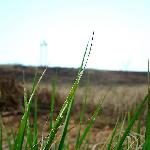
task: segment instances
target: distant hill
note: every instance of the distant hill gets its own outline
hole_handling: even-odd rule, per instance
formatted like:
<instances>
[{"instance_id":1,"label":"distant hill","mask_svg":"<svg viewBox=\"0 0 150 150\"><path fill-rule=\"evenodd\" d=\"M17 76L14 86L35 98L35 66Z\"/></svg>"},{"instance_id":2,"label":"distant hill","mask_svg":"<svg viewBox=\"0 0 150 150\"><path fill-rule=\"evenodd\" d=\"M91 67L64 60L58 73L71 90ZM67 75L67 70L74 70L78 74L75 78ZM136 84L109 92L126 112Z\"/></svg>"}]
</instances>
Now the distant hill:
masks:
<instances>
[{"instance_id":1,"label":"distant hill","mask_svg":"<svg viewBox=\"0 0 150 150\"><path fill-rule=\"evenodd\" d=\"M85 84L87 81L88 80L89 80L91 84L97 85L104 84L104 85L111 84L127 84L132 85L139 84L143 84L147 83L147 73L145 72L137 72L117 71L110 71L102 70L86 69L85 73L81 81L81 85ZM32 82L36 71L41 72L44 70L44 67L35 67L31 66L13 65L0 65L0 78L6 77L10 76L14 78L18 81L23 81L23 71L24 73L26 82ZM74 80L78 71L78 69L72 68L66 68L55 67L51 68L47 68L46 74L45 75L43 81L47 83L51 81L54 76L57 78L57 83L72 83Z\"/></svg>"}]
</instances>

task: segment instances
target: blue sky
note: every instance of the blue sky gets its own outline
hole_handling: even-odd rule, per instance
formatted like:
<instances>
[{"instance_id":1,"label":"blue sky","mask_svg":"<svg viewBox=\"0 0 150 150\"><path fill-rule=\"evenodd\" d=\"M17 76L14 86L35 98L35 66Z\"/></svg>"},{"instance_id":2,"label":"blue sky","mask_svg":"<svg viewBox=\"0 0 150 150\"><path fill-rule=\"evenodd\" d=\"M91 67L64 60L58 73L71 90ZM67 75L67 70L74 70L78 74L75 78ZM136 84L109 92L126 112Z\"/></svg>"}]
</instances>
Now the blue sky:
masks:
<instances>
[{"instance_id":1,"label":"blue sky","mask_svg":"<svg viewBox=\"0 0 150 150\"><path fill-rule=\"evenodd\" d=\"M87 66L90 68L114 70L124 70L147 71L147 61L150 56L150 1L138 0L87 0L12 0L1 0L0 3L0 64L9 64L14 63L28 65L39 65L43 59L40 52L42 50L48 50L44 57L46 59L48 66L75 67L79 67L85 48L87 42L93 30L95 31L94 43L93 49ZM41 48L40 45L43 40L48 44L47 48Z\"/></svg>"}]
</instances>

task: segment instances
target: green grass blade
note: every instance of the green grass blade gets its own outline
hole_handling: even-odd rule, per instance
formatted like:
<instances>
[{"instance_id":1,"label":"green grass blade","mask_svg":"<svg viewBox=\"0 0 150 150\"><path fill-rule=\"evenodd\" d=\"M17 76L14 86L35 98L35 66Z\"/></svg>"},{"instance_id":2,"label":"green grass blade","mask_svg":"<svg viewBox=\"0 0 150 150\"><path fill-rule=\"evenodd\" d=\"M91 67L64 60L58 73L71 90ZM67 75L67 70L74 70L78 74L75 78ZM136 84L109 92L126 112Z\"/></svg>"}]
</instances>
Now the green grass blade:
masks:
<instances>
[{"instance_id":1,"label":"green grass blade","mask_svg":"<svg viewBox=\"0 0 150 150\"><path fill-rule=\"evenodd\" d=\"M15 134L14 129L15 128L11 127L11 133L13 140L14 143L15 141Z\"/></svg>"},{"instance_id":2,"label":"green grass blade","mask_svg":"<svg viewBox=\"0 0 150 150\"><path fill-rule=\"evenodd\" d=\"M29 147L31 150L32 146L32 136L30 124L29 120L28 118L27 127L27 140L26 144L29 150Z\"/></svg>"},{"instance_id":3,"label":"green grass blade","mask_svg":"<svg viewBox=\"0 0 150 150\"><path fill-rule=\"evenodd\" d=\"M6 140L9 150L12 150L12 146L10 136L8 133L8 131L4 124L3 125L4 129L6 138Z\"/></svg>"},{"instance_id":4,"label":"green grass blade","mask_svg":"<svg viewBox=\"0 0 150 150\"><path fill-rule=\"evenodd\" d=\"M81 76L78 76L77 81L76 79L75 83L72 88L64 104L61 109L59 114L56 119L55 124L53 126L52 131L51 129L50 134L48 138L48 139L44 148L44 150L48 150L50 147L52 143L53 139L54 139L60 125L61 125L63 117L64 117L64 115L68 108L72 97L73 97L78 86L78 83L80 79L79 77Z\"/></svg>"},{"instance_id":5,"label":"green grass blade","mask_svg":"<svg viewBox=\"0 0 150 150\"><path fill-rule=\"evenodd\" d=\"M79 140L79 141L76 146L76 150L80 149L81 146L83 142L90 130L94 123L96 119L96 118L101 110L102 109L102 105L105 99L109 92L109 90L104 96L100 104L98 104L96 109L93 114L93 115L90 120L87 126L83 132L83 133L80 139Z\"/></svg>"},{"instance_id":6,"label":"green grass blade","mask_svg":"<svg viewBox=\"0 0 150 150\"><path fill-rule=\"evenodd\" d=\"M83 132L83 133L78 143L77 148L77 149L81 149L80 148L87 135L89 131L93 125L96 119L96 118L102 107L101 108L101 104L99 104L96 109L88 124L84 131Z\"/></svg>"},{"instance_id":7,"label":"green grass blade","mask_svg":"<svg viewBox=\"0 0 150 150\"><path fill-rule=\"evenodd\" d=\"M23 116L20 123L18 131L15 142L14 146L14 150L21 150L22 148L23 143L25 134L25 130L27 125L27 121L29 117L30 110L31 104L32 99L39 84L42 78L46 71L46 69L45 69L42 74L33 90L33 91L28 102L27 107ZM33 85L35 84L34 82Z\"/></svg>"},{"instance_id":8,"label":"green grass blade","mask_svg":"<svg viewBox=\"0 0 150 150\"><path fill-rule=\"evenodd\" d=\"M116 143L119 143L120 139L121 141L122 133L123 133L125 129L124 130L125 127L126 115L124 116L122 116L121 119L122 122L121 122L118 133L119 133L116 138ZM128 124L129 126L129 121Z\"/></svg>"},{"instance_id":9,"label":"green grass blade","mask_svg":"<svg viewBox=\"0 0 150 150\"><path fill-rule=\"evenodd\" d=\"M0 150L2 150L2 118L0 113Z\"/></svg>"},{"instance_id":10,"label":"green grass blade","mask_svg":"<svg viewBox=\"0 0 150 150\"><path fill-rule=\"evenodd\" d=\"M85 95L82 106L80 117L80 121L78 130L77 135L75 147L77 150L77 146L79 142L80 137L81 127L83 120L83 119L85 112L87 100L88 86L86 88Z\"/></svg>"},{"instance_id":11,"label":"green grass blade","mask_svg":"<svg viewBox=\"0 0 150 150\"><path fill-rule=\"evenodd\" d=\"M90 141L90 137L92 136L92 132L90 131L89 131L83 144L85 144L81 147L83 147L83 150L85 150L89 149Z\"/></svg>"},{"instance_id":12,"label":"green grass blade","mask_svg":"<svg viewBox=\"0 0 150 150\"><path fill-rule=\"evenodd\" d=\"M114 139L116 133L119 120L120 119L118 119L115 126L110 139L110 142L108 143L107 150L111 150L111 146Z\"/></svg>"},{"instance_id":13,"label":"green grass blade","mask_svg":"<svg viewBox=\"0 0 150 150\"><path fill-rule=\"evenodd\" d=\"M50 131L52 129L53 123L53 117L54 109L55 95L56 87L55 83L56 85L54 78L52 81L52 92L51 101L50 114Z\"/></svg>"},{"instance_id":14,"label":"green grass blade","mask_svg":"<svg viewBox=\"0 0 150 150\"><path fill-rule=\"evenodd\" d=\"M83 57L81 65L79 71L80 73L82 70L84 65L84 70L85 68L89 57L92 47L94 35L94 31L93 31L92 35L89 40L86 46L86 47ZM88 50L89 47L89 51ZM90 45L91 46L89 46L89 45Z\"/></svg>"},{"instance_id":15,"label":"green grass blade","mask_svg":"<svg viewBox=\"0 0 150 150\"><path fill-rule=\"evenodd\" d=\"M150 83L149 68L149 59L148 62L148 103L147 101L148 109L146 122L146 126L145 139L144 150L149 150L150 148Z\"/></svg>"},{"instance_id":16,"label":"green grass blade","mask_svg":"<svg viewBox=\"0 0 150 150\"><path fill-rule=\"evenodd\" d=\"M33 137L33 145L32 149L34 150L38 150L38 143L37 145L38 141L38 125L37 112L37 99L35 99L35 105L34 109L35 107L34 112L34 124Z\"/></svg>"},{"instance_id":17,"label":"green grass blade","mask_svg":"<svg viewBox=\"0 0 150 150\"><path fill-rule=\"evenodd\" d=\"M48 150L50 147L54 139L59 127L61 124L63 119L66 112L67 111L72 99L74 96L78 86L81 78L85 69L88 59L89 56L91 51L92 43L91 44L89 50L87 48L85 51L83 59L80 67L79 70L78 74L74 83L70 91L68 96L65 101L60 111L60 112L57 117L54 125L51 131L50 132L48 139L44 148L44 150ZM93 38L92 36L92 40L93 42ZM85 58L86 56L86 60ZM93 33L94 35L94 32Z\"/></svg>"},{"instance_id":18,"label":"green grass blade","mask_svg":"<svg viewBox=\"0 0 150 150\"><path fill-rule=\"evenodd\" d=\"M40 77L38 79L38 73L37 69L33 80L32 87L32 92L30 93L33 93L38 83L40 78L43 77L44 73L45 73L46 69L45 69Z\"/></svg>"},{"instance_id":19,"label":"green grass blade","mask_svg":"<svg viewBox=\"0 0 150 150\"><path fill-rule=\"evenodd\" d=\"M133 117L132 117L130 122L123 135L119 141L116 147L115 146L115 150L120 150L122 148L124 141L130 132L130 131L133 126L135 122L138 118L140 114L141 113L145 103L147 101L148 97L148 95L145 96L145 97L137 108Z\"/></svg>"},{"instance_id":20,"label":"green grass blade","mask_svg":"<svg viewBox=\"0 0 150 150\"><path fill-rule=\"evenodd\" d=\"M65 119L64 128L61 138L58 148L58 150L61 150L63 148L65 139L67 133L67 129L69 124L70 118L71 113L74 101L74 97L73 97L70 104L68 108L67 114Z\"/></svg>"},{"instance_id":21,"label":"green grass blade","mask_svg":"<svg viewBox=\"0 0 150 150\"><path fill-rule=\"evenodd\" d=\"M64 144L62 150L70 150L69 147L69 138L70 137L66 136L66 139Z\"/></svg>"},{"instance_id":22,"label":"green grass blade","mask_svg":"<svg viewBox=\"0 0 150 150\"><path fill-rule=\"evenodd\" d=\"M29 116L30 105L28 105L27 110L24 114L21 121L18 132L17 136L15 141L14 150L21 150L22 148L24 138L25 134L26 124L27 126L27 120Z\"/></svg>"}]
</instances>

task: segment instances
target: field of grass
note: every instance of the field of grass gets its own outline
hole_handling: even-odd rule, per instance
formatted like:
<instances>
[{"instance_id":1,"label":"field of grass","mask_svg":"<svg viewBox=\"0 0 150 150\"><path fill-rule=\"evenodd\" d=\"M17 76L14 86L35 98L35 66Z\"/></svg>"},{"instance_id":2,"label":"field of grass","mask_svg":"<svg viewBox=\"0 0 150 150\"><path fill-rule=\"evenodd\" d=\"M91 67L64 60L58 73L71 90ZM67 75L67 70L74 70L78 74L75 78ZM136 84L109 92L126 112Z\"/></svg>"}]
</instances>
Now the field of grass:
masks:
<instances>
[{"instance_id":1,"label":"field of grass","mask_svg":"<svg viewBox=\"0 0 150 150\"><path fill-rule=\"evenodd\" d=\"M146 150L150 149L150 119L149 121L150 113L150 95L149 70L148 73L148 80L146 85L145 82L145 74L139 73L139 78L135 77L133 72L130 77L128 72L128 76L126 84L124 82L124 73L120 73L122 78L116 83L116 79L107 74L110 77L105 86L104 81L100 81L104 84L99 85L100 80L97 80L97 84L90 83L90 76L86 82L83 75L91 51L94 32L91 38L87 45L81 65L76 73L75 79L71 80L73 84L58 82L56 74L51 80L51 82L41 82L42 78L44 80L45 75L47 79L46 69L43 71L40 70L35 76L33 82L25 81L25 75L23 78L23 85L18 84L18 81L12 78L1 78L0 85L0 100L1 106L0 129L0 149L18 150L25 149L31 149L35 150L39 149L46 150L50 149L57 150L55 149L61 150L98 149L109 150L113 149L118 150L127 149L129 150L134 149L139 150L141 149ZM84 82L79 86L82 76L83 76ZM106 72L103 72L103 79L106 79ZM6 68L3 68L3 72L7 72ZM64 82L68 78L63 78ZM137 81L134 85L132 81ZM90 74L94 74L93 73L90 69ZM118 76L113 72L116 78ZM113 81L109 85L108 82ZM32 75L30 74L30 79Z\"/></svg>"},{"instance_id":2,"label":"field of grass","mask_svg":"<svg viewBox=\"0 0 150 150\"><path fill-rule=\"evenodd\" d=\"M123 85L125 86L119 85L121 86L115 86L110 90L108 86L100 86L102 87L96 86L90 86L89 91L87 98L87 108L85 112L84 123L81 128L84 128L88 122L88 120L94 111L98 102L99 101L97 101L99 97L103 97L108 91L109 89L109 93L105 99L105 100L102 107L102 112L97 118L91 131L89 139L89 146L87 147L92 147L96 144L101 143L105 143L109 135L112 131L116 123L118 116L125 116L129 110L132 116L133 116L136 105L140 103L140 101L146 92L147 87L146 85L136 86L131 86ZM42 93L43 101L42 106L40 106L44 108L40 108L38 114L38 125L39 133L38 137L40 141L41 138L43 133L43 137L44 137L48 134L49 126L48 122L49 116L49 107L50 101L45 97L44 99L44 94L47 93L51 93L52 91L52 87L48 88L46 84L46 86L42 85L41 89L39 89L39 93ZM79 87L76 94L74 106L72 113L72 117L70 122L70 126L71 130L69 133L69 137L70 137L68 141L70 147L73 147L74 141L76 137L77 134L76 127L78 123L80 117L80 112L82 105L82 100L84 96L85 91L85 87ZM11 134L11 132L10 128L13 123L15 129L19 128L18 127L19 121L21 119L21 115L17 116L13 114L14 110L10 110L12 111L7 111L2 113L5 117L3 117L3 121L5 125L8 129L10 134ZM70 89L71 85L66 84L68 85L64 85L57 87L56 85L56 94L57 94L56 98L59 97L60 101L57 98L58 102L55 101L55 106L60 108L66 96ZM55 118L59 111L59 109L57 108L57 112L55 109L54 119ZM33 115L31 115L31 125L33 122ZM4 134L3 141L6 141L5 136ZM5 142L4 147L7 147L7 144ZM145 118L146 117L142 118L142 122L143 122ZM127 120L126 119L125 125L127 124ZM144 131L144 128L141 129Z\"/></svg>"}]
</instances>

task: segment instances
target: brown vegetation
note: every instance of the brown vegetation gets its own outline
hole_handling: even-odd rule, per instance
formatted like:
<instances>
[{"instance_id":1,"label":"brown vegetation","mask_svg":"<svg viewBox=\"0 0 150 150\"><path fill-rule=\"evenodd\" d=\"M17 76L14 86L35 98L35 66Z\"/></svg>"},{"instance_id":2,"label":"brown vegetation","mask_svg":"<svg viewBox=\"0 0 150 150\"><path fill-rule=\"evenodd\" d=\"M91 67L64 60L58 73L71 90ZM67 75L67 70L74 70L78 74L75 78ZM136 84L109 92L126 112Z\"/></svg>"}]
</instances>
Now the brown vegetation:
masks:
<instances>
[{"instance_id":1,"label":"brown vegetation","mask_svg":"<svg viewBox=\"0 0 150 150\"><path fill-rule=\"evenodd\" d=\"M107 95L103 104L103 108L102 115L109 117L109 118L104 119L106 123L113 114L114 123L119 114L124 114L133 109L137 103L141 100L143 96L146 92L146 73L126 72L104 71L91 70L87 70L82 80L81 85L77 91L75 104L74 108L75 116L79 116L78 112L80 112L81 107L84 95L85 95L85 85L87 85L86 81L88 80L88 97L87 101L88 109L86 110L87 114L91 114L94 110L97 103L106 95ZM32 82L36 71L39 73L42 71L42 67L38 69L33 67L13 66L2 66L0 69L0 107L1 111L16 110L20 112L23 105L23 83L22 85L23 77L23 70L24 72L24 78L26 83L25 86L28 90L28 96L30 95ZM41 113L48 112L50 108L51 92L52 88L51 85L51 81L54 77L56 80L56 84L55 107L55 112L58 112L71 87L74 78L77 72L77 69L59 68L48 68L47 72L43 80L43 81L38 89L34 98L38 100L38 108Z\"/></svg>"},{"instance_id":2,"label":"brown vegetation","mask_svg":"<svg viewBox=\"0 0 150 150\"><path fill-rule=\"evenodd\" d=\"M79 88L76 93L75 102L73 113L73 117L70 126L71 130L70 135L70 143L74 143L72 141L76 136L76 130L75 126L79 119L82 104L85 93L85 89L88 88L87 97L87 104L86 115L84 121L83 128L95 109L96 104L100 102L105 95L107 95L103 104L103 109L92 130L92 135L89 140L92 147L97 144L103 143L106 139L113 128L116 122L117 117L123 114L123 116L129 112L133 114L135 106L139 103L147 91L146 80L146 73L128 72L102 71L87 70L83 78ZM40 74L43 68L37 69L33 67L11 66L4 66L0 68L0 111L2 112L4 124L8 127L12 126L12 122L15 122L14 127L17 128L21 116L15 114L20 114L23 104L24 86L28 89L27 92L28 98L30 94L32 86L32 82L36 71ZM52 79L56 80L55 110L56 115L57 114L72 85L74 79L76 75L77 71L76 69L58 68L48 68L47 72L33 99L38 101L38 107L39 135L40 139L42 132L46 136L49 126L47 122L49 117L50 103L52 95L51 93L52 89L51 84ZM25 85L22 84L23 78L23 70L24 72ZM32 105L34 106L34 100ZM34 107L31 109L34 110Z\"/></svg>"}]
</instances>

